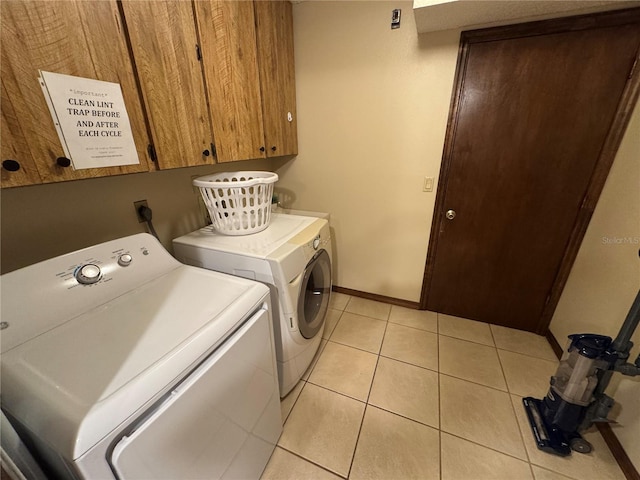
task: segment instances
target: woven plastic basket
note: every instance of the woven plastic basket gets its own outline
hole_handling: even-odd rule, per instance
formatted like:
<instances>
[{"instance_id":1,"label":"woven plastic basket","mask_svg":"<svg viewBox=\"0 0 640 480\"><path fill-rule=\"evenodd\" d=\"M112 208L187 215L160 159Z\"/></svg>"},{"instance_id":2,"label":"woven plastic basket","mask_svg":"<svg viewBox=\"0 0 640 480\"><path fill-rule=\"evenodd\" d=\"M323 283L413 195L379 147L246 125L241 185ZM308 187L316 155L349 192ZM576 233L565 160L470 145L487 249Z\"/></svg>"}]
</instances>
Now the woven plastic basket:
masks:
<instances>
[{"instance_id":1,"label":"woven plastic basket","mask_svg":"<svg viewBox=\"0 0 640 480\"><path fill-rule=\"evenodd\" d=\"M271 204L274 184L278 179L277 174L271 172L251 171L242 171L238 172L228 172L203 176L193 180L193 185L198 187L211 218L213 226L218 232L228 235L246 235L260 232L268 227L271 216Z\"/></svg>"}]
</instances>

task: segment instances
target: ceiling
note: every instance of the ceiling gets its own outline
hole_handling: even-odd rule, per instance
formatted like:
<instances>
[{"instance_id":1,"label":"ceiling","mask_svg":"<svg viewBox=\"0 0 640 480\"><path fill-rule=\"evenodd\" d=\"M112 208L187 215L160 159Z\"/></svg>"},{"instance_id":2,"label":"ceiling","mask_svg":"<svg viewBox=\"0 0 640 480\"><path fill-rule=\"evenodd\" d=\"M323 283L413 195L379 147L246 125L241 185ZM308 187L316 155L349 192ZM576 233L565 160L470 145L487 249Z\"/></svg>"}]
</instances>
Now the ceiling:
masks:
<instances>
[{"instance_id":1,"label":"ceiling","mask_svg":"<svg viewBox=\"0 0 640 480\"><path fill-rule=\"evenodd\" d=\"M552 18L625 8L640 7L640 1L620 1L544 0L414 0L413 6L417 30L421 33L460 28L467 29L501 25Z\"/></svg>"}]
</instances>

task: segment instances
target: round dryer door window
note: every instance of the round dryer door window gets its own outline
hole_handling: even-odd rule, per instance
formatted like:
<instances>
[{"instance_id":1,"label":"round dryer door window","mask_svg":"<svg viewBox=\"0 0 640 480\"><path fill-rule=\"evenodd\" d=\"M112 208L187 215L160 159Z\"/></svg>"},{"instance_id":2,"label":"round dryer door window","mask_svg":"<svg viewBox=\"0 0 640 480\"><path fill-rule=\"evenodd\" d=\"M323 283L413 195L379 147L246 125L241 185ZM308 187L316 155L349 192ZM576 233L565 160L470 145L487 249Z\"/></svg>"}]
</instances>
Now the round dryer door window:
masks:
<instances>
[{"instance_id":1,"label":"round dryer door window","mask_svg":"<svg viewBox=\"0 0 640 480\"><path fill-rule=\"evenodd\" d=\"M324 325L324 321L328 307L329 298L331 287L331 265L330 258L326 250L321 250L314 256L305 269L298 302L298 323L300 331L303 337L309 339L314 337L320 332Z\"/></svg>"}]
</instances>

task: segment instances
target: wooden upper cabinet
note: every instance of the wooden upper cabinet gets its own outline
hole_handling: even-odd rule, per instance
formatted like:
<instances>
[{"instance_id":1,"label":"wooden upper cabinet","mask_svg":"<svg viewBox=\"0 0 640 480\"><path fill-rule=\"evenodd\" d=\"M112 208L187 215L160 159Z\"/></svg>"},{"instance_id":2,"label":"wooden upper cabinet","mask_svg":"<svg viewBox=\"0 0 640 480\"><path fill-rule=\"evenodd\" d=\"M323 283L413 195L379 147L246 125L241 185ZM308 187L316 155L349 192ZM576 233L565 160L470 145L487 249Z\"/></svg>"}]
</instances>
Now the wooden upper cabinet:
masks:
<instances>
[{"instance_id":1,"label":"wooden upper cabinet","mask_svg":"<svg viewBox=\"0 0 640 480\"><path fill-rule=\"evenodd\" d=\"M23 133L14 109L8 96L3 81L2 85L1 106L2 104L1 136L1 155L2 167L0 170L0 180L2 187L8 187L42 183L34 161L29 153L29 147L26 143L26 138Z\"/></svg>"},{"instance_id":2,"label":"wooden upper cabinet","mask_svg":"<svg viewBox=\"0 0 640 480\"><path fill-rule=\"evenodd\" d=\"M210 164L214 163L211 147L213 138L202 71L197 52L198 41L191 2L170 0L152 1L124 0L122 5L150 126L159 168L163 169Z\"/></svg>"},{"instance_id":3,"label":"wooden upper cabinet","mask_svg":"<svg viewBox=\"0 0 640 480\"><path fill-rule=\"evenodd\" d=\"M264 126L267 156L297 155L297 131L293 31L292 6L288 0L274 1L255 1L256 30Z\"/></svg>"},{"instance_id":4,"label":"wooden upper cabinet","mask_svg":"<svg viewBox=\"0 0 640 480\"><path fill-rule=\"evenodd\" d=\"M253 1L195 0L195 8L201 43L204 73L209 96L211 114L218 162L262 158L266 157L261 105L260 80L258 71L254 11Z\"/></svg>"},{"instance_id":5,"label":"wooden upper cabinet","mask_svg":"<svg viewBox=\"0 0 640 480\"><path fill-rule=\"evenodd\" d=\"M26 168L17 171L21 178L11 179L13 172L2 171L3 186L34 183L38 180L31 166L35 165L41 182L53 182L118 174L148 171L147 150L148 139L144 117L118 8L115 0L92 2L76 0L57 1L1 1L1 45L3 157L10 155ZM40 70L120 83L130 121L140 164L125 166L76 170L59 166L56 159L65 156L38 80Z\"/></svg>"},{"instance_id":6,"label":"wooden upper cabinet","mask_svg":"<svg viewBox=\"0 0 640 480\"><path fill-rule=\"evenodd\" d=\"M218 162L222 162L297 154L297 140L292 8L289 1L260 0L255 2L220 0L194 0L203 58L203 67L209 96L212 122L216 142Z\"/></svg>"}]
</instances>

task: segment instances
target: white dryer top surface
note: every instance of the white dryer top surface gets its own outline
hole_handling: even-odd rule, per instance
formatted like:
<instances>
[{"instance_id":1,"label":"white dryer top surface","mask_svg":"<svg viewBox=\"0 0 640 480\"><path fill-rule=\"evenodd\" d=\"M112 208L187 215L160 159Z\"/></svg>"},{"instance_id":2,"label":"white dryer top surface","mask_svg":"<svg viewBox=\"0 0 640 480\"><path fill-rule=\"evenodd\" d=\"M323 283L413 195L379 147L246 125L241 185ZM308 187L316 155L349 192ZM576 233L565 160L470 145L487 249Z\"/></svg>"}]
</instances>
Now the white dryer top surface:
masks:
<instances>
[{"instance_id":1,"label":"white dryer top surface","mask_svg":"<svg viewBox=\"0 0 640 480\"><path fill-rule=\"evenodd\" d=\"M206 249L213 249L219 251L264 259L293 237L319 219L319 218L294 215L272 213L269 226L263 231L253 234L242 236L230 236L218 233L210 226L204 228L173 240L174 244L183 244Z\"/></svg>"},{"instance_id":2,"label":"white dryer top surface","mask_svg":"<svg viewBox=\"0 0 640 480\"><path fill-rule=\"evenodd\" d=\"M241 321L258 306L269 290L258 283L207 270L182 265L174 261L172 268L141 285L54 325L47 325L47 329L2 353L2 401L5 408L41 438L72 459L77 458L127 420L148 402L171 386L232 333ZM18 290L22 272L3 276L2 295L15 294ZM5 303L2 318L10 323L39 322L39 316L27 318L18 313L14 316ZM71 295L93 294L97 289L81 286L58 291L68 302ZM103 285L105 289L118 282L115 273L114 278ZM39 314L45 320L47 316L46 310ZM10 336L13 325L4 332Z\"/></svg>"}]
</instances>

